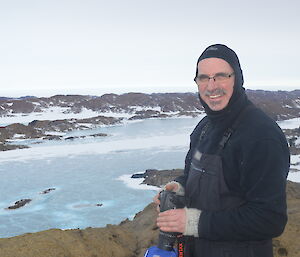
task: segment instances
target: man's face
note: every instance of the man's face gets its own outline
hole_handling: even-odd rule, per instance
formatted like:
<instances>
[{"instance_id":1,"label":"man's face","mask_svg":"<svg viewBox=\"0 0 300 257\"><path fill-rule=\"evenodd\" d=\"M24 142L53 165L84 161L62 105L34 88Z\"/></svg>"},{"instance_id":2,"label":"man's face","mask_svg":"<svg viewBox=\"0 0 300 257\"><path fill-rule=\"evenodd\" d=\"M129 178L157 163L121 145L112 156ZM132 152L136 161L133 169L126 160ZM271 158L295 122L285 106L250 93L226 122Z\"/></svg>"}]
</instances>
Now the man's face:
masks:
<instances>
[{"instance_id":1,"label":"man's face","mask_svg":"<svg viewBox=\"0 0 300 257\"><path fill-rule=\"evenodd\" d=\"M198 83L198 89L200 96L204 102L208 105L211 110L215 111L219 111L225 108L228 104L231 97L233 93L234 83L234 76L231 76L222 81L215 80L211 78L207 83ZM227 74L229 75L233 73L233 69L225 60L218 58L209 58L201 60L198 64L198 72L197 76L204 75L211 77L215 76L217 74Z\"/></svg>"}]
</instances>

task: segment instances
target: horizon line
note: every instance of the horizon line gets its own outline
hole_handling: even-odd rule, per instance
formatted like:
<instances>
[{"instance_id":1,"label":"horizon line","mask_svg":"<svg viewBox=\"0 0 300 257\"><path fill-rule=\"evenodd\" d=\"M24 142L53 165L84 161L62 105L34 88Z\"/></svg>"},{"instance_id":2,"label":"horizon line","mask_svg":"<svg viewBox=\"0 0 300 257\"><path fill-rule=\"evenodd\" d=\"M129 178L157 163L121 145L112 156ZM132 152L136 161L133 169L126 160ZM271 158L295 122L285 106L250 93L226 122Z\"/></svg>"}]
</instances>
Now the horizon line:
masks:
<instances>
[{"instance_id":1,"label":"horizon line","mask_svg":"<svg viewBox=\"0 0 300 257\"><path fill-rule=\"evenodd\" d=\"M77 95L82 96L100 96L108 94L112 94L119 95L134 93L141 94L154 94L183 93L193 93L197 94L198 92L197 90L193 91L155 91L149 92L134 90L127 90L129 91L119 92L98 92L98 95L96 92L92 93L92 92L88 93L71 92L70 93L64 92L49 92L45 94L41 93L36 94L30 94L30 92L26 93L8 95L7 93L2 95L2 93L0 93L0 98L8 98L12 99L15 98L15 99L27 97L35 97L39 98L46 97L51 97L60 95L65 96L73 96ZM276 92L288 92L299 91L300 89L276 89L272 90L268 89L255 89L247 88L244 90L249 91L255 91Z\"/></svg>"}]
</instances>

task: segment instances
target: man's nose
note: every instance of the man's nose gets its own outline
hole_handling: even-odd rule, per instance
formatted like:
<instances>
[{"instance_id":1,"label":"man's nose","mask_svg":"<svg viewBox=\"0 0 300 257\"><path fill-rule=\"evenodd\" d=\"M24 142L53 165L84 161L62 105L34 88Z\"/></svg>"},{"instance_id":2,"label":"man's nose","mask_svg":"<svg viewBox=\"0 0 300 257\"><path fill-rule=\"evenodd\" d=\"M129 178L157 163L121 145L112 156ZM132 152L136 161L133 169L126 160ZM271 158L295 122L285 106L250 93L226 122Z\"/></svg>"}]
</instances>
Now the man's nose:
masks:
<instances>
[{"instance_id":1,"label":"man's nose","mask_svg":"<svg viewBox=\"0 0 300 257\"><path fill-rule=\"evenodd\" d=\"M208 83L208 88L212 89L216 87L216 83L213 77L211 78L210 76Z\"/></svg>"}]
</instances>

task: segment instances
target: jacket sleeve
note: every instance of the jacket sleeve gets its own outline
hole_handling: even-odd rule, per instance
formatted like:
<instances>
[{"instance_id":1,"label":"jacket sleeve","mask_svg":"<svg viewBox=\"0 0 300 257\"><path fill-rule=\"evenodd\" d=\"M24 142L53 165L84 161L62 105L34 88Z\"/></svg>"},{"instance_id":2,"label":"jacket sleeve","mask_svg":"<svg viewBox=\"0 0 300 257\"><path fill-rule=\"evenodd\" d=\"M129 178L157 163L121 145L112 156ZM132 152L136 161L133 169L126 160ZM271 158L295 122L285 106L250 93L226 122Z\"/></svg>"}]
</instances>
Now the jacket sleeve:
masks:
<instances>
[{"instance_id":1,"label":"jacket sleeve","mask_svg":"<svg viewBox=\"0 0 300 257\"><path fill-rule=\"evenodd\" d=\"M237 208L233 209L218 211L203 211L200 217L198 230L200 237L206 238L212 240L260 240L269 239L280 235L283 231L287 221L286 204L286 195L285 191L286 185L286 179L289 168L289 151L287 146L278 141L267 139L249 143L246 147L242 147L242 159L240 167L240 185L243 191L245 203Z\"/></svg>"}]
</instances>

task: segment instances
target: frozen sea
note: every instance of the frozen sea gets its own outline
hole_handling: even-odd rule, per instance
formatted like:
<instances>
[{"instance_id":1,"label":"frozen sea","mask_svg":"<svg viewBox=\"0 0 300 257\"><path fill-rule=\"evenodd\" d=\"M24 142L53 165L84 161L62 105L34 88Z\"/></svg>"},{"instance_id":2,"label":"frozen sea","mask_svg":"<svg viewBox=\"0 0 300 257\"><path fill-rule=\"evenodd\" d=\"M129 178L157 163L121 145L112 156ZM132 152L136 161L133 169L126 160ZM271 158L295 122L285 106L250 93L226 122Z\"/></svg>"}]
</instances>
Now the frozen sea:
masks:
<instances>
[{"instance_id":1,"label":"frozen sea","mask_svg":"<svg viewBox=\"0 0 300 257\"><path fill-rule=\"evenodd\" d=\"M53 141L40 143L36 141L24 141L32 147L27 149L0 152L0 237L7 237L54 228L67 229L73 228L102 227L108 224L117 224L127 218L131 218L150 203L158 188L139 185L140 180L130 179L131 174L145 171L147 169L162 169L183 168L184 159L189 143L189 135L195 126L201 118L151 119L114 126L82 131L74 131L65 136L88 135L98 133L108 133L108 137L78 139L71 141ZM30 203L19 209L13 210L4 209L17 201L26 198L33 199ZM299 120L282 122L279 126L299 127ZM292 160L299 169L300 156L293 156ZM289 179L300 182L300 175L295 173ZM50 188L57 189L46 194L39 194L44 190Z\"/></svg>"},{"instance_id":2,"label":"frozen sea","mask_svg":"<svg viewBox=\"0 0 300 257\"><path fill-rule=\"evenodd\" d=\"M116 224L127 218L131 218L148 204L156 193L157 188L140 185L140 180L129 179L131 174L144 171L148 169L163 169L182 168L189 141L189 135L200 118L182 118L178 119L152 119L115 126L69 133L67 136L101 133L108 133L108 137L78 139L71 141L52 141L35 145L33 141L22 142L31 144L31 148L27 149L0 152L0 237L9 237L29 232L39 231L51 228L67 229L72 228L101 227L107 224ZM13 210L4 209L17 201L29 197L33 201L19 209ZM40 194L40 192L49 188L57 188L47 194ZM96 204L104 204L97 207Z\"/></svg>"}]
</instances>

